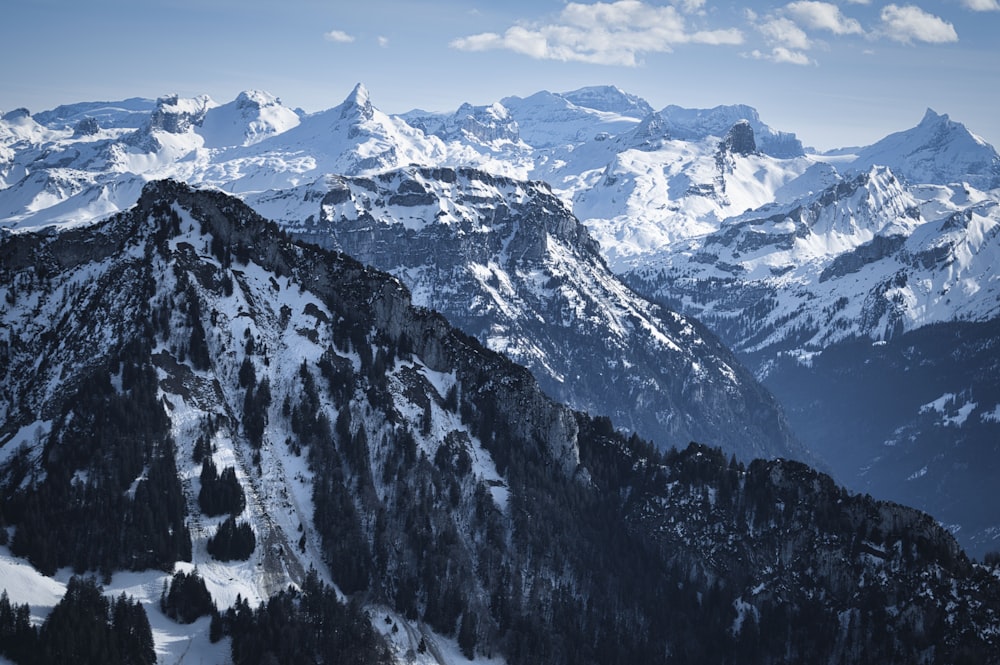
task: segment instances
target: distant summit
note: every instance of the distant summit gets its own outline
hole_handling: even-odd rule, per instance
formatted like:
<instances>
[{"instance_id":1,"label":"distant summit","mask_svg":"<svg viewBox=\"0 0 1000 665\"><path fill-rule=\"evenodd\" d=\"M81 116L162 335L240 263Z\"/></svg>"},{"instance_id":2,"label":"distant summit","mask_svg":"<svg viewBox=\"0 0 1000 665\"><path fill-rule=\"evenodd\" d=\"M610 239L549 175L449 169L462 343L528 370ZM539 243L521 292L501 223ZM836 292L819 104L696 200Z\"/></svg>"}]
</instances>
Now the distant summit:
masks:
<instances>
[{"instance_id":1,"label":"distant summit","mask_svg":"<svg viewBox=\"0 0 1000 665\"><path fill-rule=\"evenodd\" d=\"M585 87L569 92L560 93L559 96L578 106L595 110L620 114L641 119L653 113L653 109L646 101L639 97L625 92L615 85Z\"/></svg>"},{"instance_id":2,"label":"distant summit","mask_svg":"<svg viewBox=\"0 0 1000 665\"><path fill-rule=\"evenodd\" d=\"M301 120L297 112L282 105L279 99L266 92L251 90L241 92L235 100L209 110L205 115L199 133L205 138L205 147L218 148L232 146L246 146L258 143L270 137L284 132L298 125Z\"/></svg>"},{"instance_id":3,"label":"distant summit","mask_svg":"<svg viewBox=\"0 0 1000 665\"><path fill-rule=\"evenodd\" d=\"M911 183L932 183L941 185L965 182L980 190L987 190L1000 186L1000 157L993 147L967 129L963 124L951 120L947 114L939 114L928 108L919 124L913 128L892 134L860 151L853 167L858 170L867 170L871 165L880 164L888 166Z\"/></svg>"}]
</instances>

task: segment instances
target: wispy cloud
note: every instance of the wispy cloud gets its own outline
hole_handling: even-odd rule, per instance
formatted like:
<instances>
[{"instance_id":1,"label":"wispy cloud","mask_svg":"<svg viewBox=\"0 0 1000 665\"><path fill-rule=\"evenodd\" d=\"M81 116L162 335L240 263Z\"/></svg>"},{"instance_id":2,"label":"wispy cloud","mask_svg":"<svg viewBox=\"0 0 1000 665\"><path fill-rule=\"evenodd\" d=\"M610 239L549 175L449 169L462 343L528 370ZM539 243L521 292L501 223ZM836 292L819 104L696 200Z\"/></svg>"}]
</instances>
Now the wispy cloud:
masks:
<instances>
[{"instance_id":1,"label":"wispy cloud","mask_svg":"<svg viewBox=\"0 0 1000 665\"><path fill-rule=\"evenodd\" d=\"M990 11L1000 11L1000 2L997 0L962 0L962 4L968 9L981 12Z\"/></svg>"},{"instance_id":2,"label":"wispy cloud","mask_svg":"<svg viewBox=\"0 0 1000 665\"><path fill-rule=\"evenodd\" d=\"M707 0L676 0L673 4L678 5L685 13L699 13L703 11Z\"/></svg>"},{"instance_id":3,"label":"wispy cloud","mask_svg":"<svg viewBox=\"0 0 1000 665\"><path fill-rule=\"evenodd\" d=\"M909 43L916 41L931 43L945 43L958 41L958 36L952 24L913 5L899 6L891 4L883 8L881 12L882 27L887 37L898 42Z\"/></svg>"},{"instance_id":4,"label":"wispy cloud","mask_svg":"<svg viewBox=\"0 0 1000 665\"><path fill-rule=\"evenodd\" d=\"M813 60L806 54L800 51L793 50L782 46L774 46L770 52L765 52L758 50L753 50L744 56L760 60L765 60L781 64L806 65L815 64Z\"/></svg>"},{"instance_id":5,"label":"wispy cloud","mask_svg":"<svg viewBox=\"0 0 1000 665\"><path fill-rule=\"evenodd\" d=\"M568 3L554 22L522 24L510 27L503 34L483 33L457 39L449 44L454 48L467 51L508 50L538 59L584 62L609 65L639 66L643 54L670 52L676 47L684 44L740 45L745 39L740 29L693 30L688 27L684 14L701 12L705 0L678 0L679 10L674 6L654 6L640 0L618 0L614 2L597 2L592 4Z\"/></svg>"},{"instance_id":6,"label":"wispy cloud","mask_svg":"<svg viewBox=\"0 0 1000 665\"><path fill-rule=\"evenodd\" d=\"M808 28L816 30L827 30L836 35L863 34L864 30L858 20L844 16L838 6L834 4L812 0L800 0L785 5L785 11L795 19Z\"/></svg>"},{"instance_id":7,"label":"wispy cloud","mask_svg":"<svg viewBox=\"0 0 1000 665\"><path fill-rule=\"evenodd\" d=\"M323 34L325 40L338 43L350 43L355 41L355 37L341 30L332 30Z\"/></svg>"},{"instance_id":8,"label":"wispy cloud","mask_svg":"<svg viewBox=\"0 0 1000 665\"><path fill-rule=\"evenodd\" d=\"M378 45L383 48L387 48L389 44L389 40L387 37L383 36L378 36L377 41Z\"/></svg>"}]
</instances>

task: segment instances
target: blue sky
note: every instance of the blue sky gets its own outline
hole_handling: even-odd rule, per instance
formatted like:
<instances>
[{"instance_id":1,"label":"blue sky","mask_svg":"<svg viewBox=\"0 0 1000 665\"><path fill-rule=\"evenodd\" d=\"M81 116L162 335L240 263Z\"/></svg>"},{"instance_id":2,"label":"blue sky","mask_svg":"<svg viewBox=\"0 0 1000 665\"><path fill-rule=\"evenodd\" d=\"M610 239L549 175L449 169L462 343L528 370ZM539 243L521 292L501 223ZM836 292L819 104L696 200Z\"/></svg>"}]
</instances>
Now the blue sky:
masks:
<instances>
[{"instance_id":1,"label":"blue sky","mask_svg":"<svg viewBox=\"0 0 1000 665\"><path fill-rule=\"evenodd\" d=\"M393 114L417 107L435 111L453 110L463 102L486 105L509 95L526 96L541 90L562 92L588 85L612 84L644 98L657 110L669 104L700 108L740 103L757 107L763 121L779 130L795 132L808 145L825 148L868 143L918 123L927 108L949 115L1000 148L1000 0L859 0L768 2L720 2L713 0L608 0L604 2L448 0L275 1L237 0L33 0L8 4L0 30L4 61L0 84L0 111L23 106L35 112L74 101L205 94L220 102L231 101L242 89L263 89L290 104L312 112L339 104L358 81L366 84L376 107Z\"/></svg>"}]
</instances>

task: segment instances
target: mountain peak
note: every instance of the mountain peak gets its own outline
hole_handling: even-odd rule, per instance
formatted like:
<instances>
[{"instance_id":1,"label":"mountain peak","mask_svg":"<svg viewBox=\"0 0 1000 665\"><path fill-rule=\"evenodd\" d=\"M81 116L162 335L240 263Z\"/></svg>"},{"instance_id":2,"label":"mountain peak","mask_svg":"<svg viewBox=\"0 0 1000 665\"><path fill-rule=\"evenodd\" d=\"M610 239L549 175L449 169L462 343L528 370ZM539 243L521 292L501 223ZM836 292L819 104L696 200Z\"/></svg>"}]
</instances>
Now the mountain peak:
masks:
<instances>
[{"instance_id":1,"label":"mountain peak","mask_svg":"<svg viewBox=\"0 0 1000 665\"><path fill-rule=\"evenodd\" d=\"M733 154L748 155L756 153L757 149L753 128L747 119L740 119L733 125L720 145L721 148Z\"/></svg>"},{"instance_id":2,"label":"mountain peak","mask_svg":"<svg viewBox=\"0 0 1000 665\"><path fill-rule=\"evenodd\" d=\"M1000 158L994 148L967 129L964 125L928 108L918 126L890 135L860 151L853 168L861 172L876 164L888 165L897 174L914 183L928 183L944 185L963 181L981 190L988 190L1000 185Z\"/></svg>"},{"instance_id":3,"label":"mountain peak","mask_svg":"<svg viewBox=\"0 0 1000 665\"><path fill-rule=\"evenodd\" d=\"M574 91L562 93L559 96L578 106L605 112L611 112L641 119L653 113L653 109L644 99L628 93L613 85L605 85L601 86L587 86Z\"/></svg>"},{"instance_id":4,"label":"mountain peak","mask_svg":"<svg viewBox=\"0 0 1000 665\"><path fill-rule=\"evenodd\" d=\"M245 146L258 143L269 137L282 133L298 125L301 120L296 112L282 105L279 99L267 92L256 90L248 90L240 93L234 101L211 109L205 114L198 132L205 141L205 147L216 148L231 146Z\"/></svg>"},{"instance_id":5,"label":"mountain peak","mask_svg":"<svg viewBox=\"0 0 1000 665\"><path fill-rule=\"evenodd\" d=\"M26 108L20 107L5 113L0 114L0 119L9 122L15 122L31 117L30 111Z\"/></svg>"},{"instance_id":6,"label":"mountain peak","mask_svg":"<svg viewBox=\"0 0 1000 665\"><path fill-rule=\"evenodd\" d=\"M947 122L950 120L948 114L939 114L932 109L928 107L923 118L920 123L920 125L926 125L941 122Z\"/></svg>"},{"instance_id":7,"label":"mountain peak","mask_svg":"<svg viewBox=\"0 0 1000 665\"><path fill-rule=\"evenodd\" d=\"M254 90L246 90L239 93L235 101L240 108L251 107L251 106L259 108L280 104L280 100L266 91Z\"/></svg>"},{"instance_id":8,"label":"mountain peak","mask_svg":"<svg viewBox=\"0 0 1000 665\"><path fill-rule=\"evenodd\" d=\"M180 134L186 132L193 126L200 125L207 111L218 105L207 95L202 95L192 98L181 98L176 93L158 98L150 122L150 129L159 130L174 134Z\"/></svg>"},{"instance_id":9,"label":"mountain peak","mask_svg":"<svg viewBox=\"0 0 1000 665\"><path fill-rule=\"evenodd\" d=\"M368 120L373 117L374 109L371 103L369 91L363 83L359 82L345 100L342 104L341 118L345 119L353 115L360 116L363 120Z\"/></svg>"}]
</instances>

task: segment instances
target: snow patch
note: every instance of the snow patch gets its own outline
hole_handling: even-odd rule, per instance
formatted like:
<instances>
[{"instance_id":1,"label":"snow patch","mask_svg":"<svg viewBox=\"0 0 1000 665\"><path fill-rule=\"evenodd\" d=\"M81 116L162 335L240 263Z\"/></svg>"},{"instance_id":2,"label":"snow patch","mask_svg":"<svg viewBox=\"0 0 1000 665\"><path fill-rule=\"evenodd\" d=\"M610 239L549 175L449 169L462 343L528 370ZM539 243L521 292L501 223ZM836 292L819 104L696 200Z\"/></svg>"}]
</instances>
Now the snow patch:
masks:
<instances>
[{"instance_id":1,"label":"snow patch","mask_svg":"<svg viewBox=\"0 0 1000 665\"><path fill-rule=\"evenodd\" d=\"M992 411L983 412L980 417L983 422L989 422L1000 423L1000 404L997 404Z\"/></svg>"}]
</instances>

